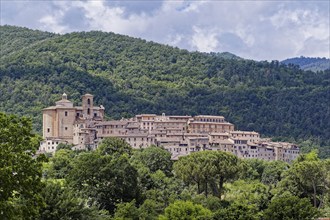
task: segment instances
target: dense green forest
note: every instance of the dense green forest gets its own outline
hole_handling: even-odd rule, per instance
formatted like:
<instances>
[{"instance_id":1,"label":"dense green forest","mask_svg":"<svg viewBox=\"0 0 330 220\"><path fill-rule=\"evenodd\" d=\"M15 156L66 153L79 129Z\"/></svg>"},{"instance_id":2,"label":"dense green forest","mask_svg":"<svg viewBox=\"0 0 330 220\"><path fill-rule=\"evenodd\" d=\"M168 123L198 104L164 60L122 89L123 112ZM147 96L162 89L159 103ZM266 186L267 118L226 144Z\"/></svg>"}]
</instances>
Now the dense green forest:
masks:
<instances>
[{"instance_id":1,"label":"dense green forest","mask_svg":"<svg viewBox=\"0 0 330 220\"><path fill-rule=\"evenodd\" d=\"M291 219L310 220L319 217L330 217L330 159L320 160L315 151L301 155L291 164L280 161L268 162L256 159L240 159L231 153L218 151L203 151L193 153L174 162L170 159L171 153L159 147L153 146L143 149L134 150L123 140L116 138L104 139L96 151L73 151L69 145L59 145L54 156L48 158L44 155L34 155L39 145L38 138L32 131L31 122L25 118L0 113L0 219L14 220L51 220L58 219L129 220L193 220L197 219L212 220L276 220Z\"/></svg>"},{"instance_id":2,"label":"dense green forest","mask_svg":"<svg viewBox=\"0 0 330 220\"><path fill-rule=\"evenodd\" d=\"M192 52L118 34L95 31L74 33L59 35L10 26L0 26L1 55L0 60L0 111L32 117L35 131L41 132L41 109L54 104L64 91L75 104L80 104L81 94L88 93L94 94L96 103L104 105L108 116L116 119L142 113L193 115L204 114L223 115L240 130L258 131L263 135L281 140L298 141L304 149L319 148L321 157L330 157L330 110L329 106L330 94L330 70L316 72L300 70L295 64L287 66L277 61L261 61L245 60L228 53L208 53Z\"/></svg>"},{"instance_id":3,"label":"dense green forest","mask_svg":"<svg viewBox=\"0 0 330 220\"><path fill-rule=\"evenodd\" d=\"M288 59L281 61L281 63L289 65L289 64L298 65L301 69L306 70L310 70L315 72L325 70L330 69L330 59L325 58L316 58L306 57L300 56L302 57L297 57Z\"/></svg>"}]
</instances>

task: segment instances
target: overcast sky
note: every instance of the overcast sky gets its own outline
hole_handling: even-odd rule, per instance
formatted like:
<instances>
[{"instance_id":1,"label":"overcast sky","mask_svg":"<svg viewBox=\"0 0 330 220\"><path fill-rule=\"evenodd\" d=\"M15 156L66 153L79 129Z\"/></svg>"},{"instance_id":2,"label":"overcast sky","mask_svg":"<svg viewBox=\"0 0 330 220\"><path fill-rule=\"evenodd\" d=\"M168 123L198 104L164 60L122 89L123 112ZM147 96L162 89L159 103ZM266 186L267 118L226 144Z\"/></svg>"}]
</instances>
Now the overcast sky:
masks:
<instances>
[{"instance_id":1,"label":"overcast sky","mask_svg":"<svg viewBox=\"0 0 330 220\"><path fill-rule=\"evenodd\" d=\"M330 5L328 0L310 1L195 1L154 1L150 0L140 1L107 1L103 0L85 1L50 1L27 1L1 0L1 25L8 24L59 33L66 33L76 31L100 30L133 36L194 51L211 52L230 52L247 59L264 60L280 60L298 56L321 57L330 57Z\"/></svg>"}]
</instances>

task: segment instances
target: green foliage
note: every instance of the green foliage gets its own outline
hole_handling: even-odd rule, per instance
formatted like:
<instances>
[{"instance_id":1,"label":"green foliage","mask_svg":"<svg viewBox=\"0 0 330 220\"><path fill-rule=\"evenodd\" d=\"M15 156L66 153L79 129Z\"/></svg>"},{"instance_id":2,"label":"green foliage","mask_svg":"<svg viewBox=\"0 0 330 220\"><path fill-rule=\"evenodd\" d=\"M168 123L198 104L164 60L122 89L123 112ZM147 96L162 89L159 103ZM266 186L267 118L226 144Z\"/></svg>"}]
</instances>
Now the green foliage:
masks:
<instances>
[{"instance_id":1,"label":"green foliage","mask_svg":"<svg viewBox=\"0 0 330 220\"><path fill-rule=\"evenodd\" d=\"M260 214L258 214L255 206L245 203L242 204L237 202L233 202L229 207L222 209L219 210L215 212L213 219L218 220L223 220L221 219L230 220L256 220L260 219Z\"/></svg>"},{"instance_id":2,"label":"green foliage","mask_svg":"<svg viewBox=\"0 0 330 220\"><path fill-rule=\"evenodd\" d=\"M165 214L159 217L160 220L191 220L198 219L202 220L212 219L212 212L202 206L197 204L193 204L192 202L188 201L175 201L175 202L169 205L165 210Z\"/></svg>"},{"instance_id":3,"label":"green foliage","mask_svg":"<svg viewBox=\"0 0 330 220\"><path fill-rule=\"evenodd\" d=\"M163 209L169 205L172 202L178 199L180 199L180 194L182 193L183 189L184 188L182 183L179 179L171 177L167 177L162 171L159 170L149 176L152 183L152 187L151 187L147 190L144 193L146 198L152 200L157 203L157 206L159 206Z\"/></svg>"},{"instance_id":4,"label":"green foliage","mask_svg":"<svg viewBox=\"0 0 330 220\"><path fill-rule=\"evenodd\" d=\"M150 199L146 199L142 205L139 208L140 215L140 219L149 220L154 220L158 219L158 216L163 212L163 208L161 204L156 201Z\"/></svg>"},{"instance_id":5,"label":"green foliage","mask_svg":"<svg viewBox=\"0 0 330 220\"><path fill-rule=\"evenodd\" d=\"M235 203L242 205L244 204L254 210L255 214L257 214L257 212L261 211L267 207L269 199L271 196L269 190L269 189L270 188L256 180L247 182L243 180L238 180L231 184L228 184L227 189L227 191L225 199L230 202L233 203L237 202Z\"/></svg>"},{"instance_id":6,"label":"green foliage","mask_svg":"<svg viewBox=\"0 0 330 220\"><path fill-rule=\"evenodd\" d=\"M1 49L1 57L5 55L7 55L23 48L26 47L30 46L34 44L37 44L49 38L54 37L57 35L51 33L39 31L33 31L27 28L21 28L5 25L0 27L1 35L0 41Z\"/></svg>"},{"instance_id":7,"label":"green foliage","mask_svg":"<svg viewBox=\"0 0 330 220\"><path fill-rule=\"evenodd\" d=\"M260 180L261 181L264 170L267 165L267 162L263 160L259 159L248 159L246 160L240 160L240 166L239 177L243 179L258 180Z\"/></svg>"},{"instance_id":8,"label":"green foliage","mask_svg":"<svg viewBox=\"0 0 330 220\"><path fill-rule=\"evenodd\" d=\"M134 164L141 163L145 166L153 173L157 171L157 170L161 170L163 172L168 176L171 175L172 168L171 153L164 149L153 145L147 148L137 151L135 151L131 159L132 163Z\"/></svg>"},{"instance_id":9,"label":"green foliage","mask_svg":"<svg viewBox=\"0 0 330 220\"><path fill-rule=\"evenodd\" d=\"M213 212L214 212L224 207L227 207L228 205L228 201L222 200L218 197L214 196L210 196L206 197L205 195L199 194L201 195L197 195L190 199L191 200L196 204L200 204L204 207L207 208Z\"/></svg>"},{"instance_id":10,"label":"green foliage","mask_svg":"<svg viewBox=\"0 0 330 220\"><path fill-rule=\"evenodd\" d=\"M104 219L99 213L97 207L87 207L87 200L80 198L72 189L65 187L58 183L48 181L43 189L42 188L41 195L46 203L45 207L40 210L40 220L48 220L59 219L63 220L80 219L82 220L86 219Z\"/></svg>"},{"instance_id":11,"label":"green foliage","mask_svg":"<svg viewBox=\"0 0 330 220\"><path fill-rule=\"evenodd\" d=\"M318 210L312 206L308 199L304 198L302 199L295 196L289 194L285 194L285 195L278 197L274 197L271 202L268 208L265 210L264 215L264 219L269 220L294 220L298 219L302 220L315 219L318 215Z\"/></svg>"},{"instance_id":12,"label":"green foliage","mask_svg":"<svg viewBox=\"0 0 330 220\"><path fill-rule=\"evenodd\" d=\"M309 199L315 207L319 207L324 202L325 198L330 192L329 171L329 167L326 160L324 161L319 160L313 156L306 156L306 160L299 161L299 159L284 173L284 177L279 184L280 193L287 191L296 196Z\"/></svg>"},{"instance_id":13,"label":"green foliage","mask_svg":"<svg viewBox=\"0 0 330 220\"><path fill-rule=\"evenodd\" d=\"M42 198L40 196L40 192L43 187L41 180L42 168L42 162L45 158L41 156L36 156L35 154L39 144L39 138L32 133L31 121L26 118L21 118L11 115L7 115L0 112L0 219L35 219L38 215L38 210L43 204Z\"/></svg>"},{"instance_id":14,"label":"green foliage","mask_svg":"<svg viewBox=\"0 0 330 220\"><path fill-rule=\"evenodd\" d=\"M68 150L72 150L73 145L71 144L72 145L68 144L61 143L57 145L56 151L58 151L62 149Z\"/></svg>"},{"instance_id":15,"label":"green foliage","mask_svg":"<svg viewBox=\"0 0 330 220\"><path fill-rule=\"evenodd\" d=\"M270 163L269 161L262 174L262 175L261 179L262 183L269 185L276 185L282 178L282 173L286 170L288 169L288 165L286 162L280 161L271 161Z\"/></svg>"},{"instance_id":16,"label":"green foliage","mask_svg":"<svg viewBox=\"0 0 330 220\"><path fill-rule=\"evenodd\" d=\"M135 204L135 200L131 200L133 201L126 203L122 203L117 206L116 212L114 218L114 219L118 220L122 219L123 220L138 220L139 218L139 211L136 207Z\"/></svg>"},{"instance_id":17,"label":"green foliage","mask_svg":"<svg viewBox=\"0 0 330 220\"><path fill-rule=\"evenodd\" d=\"M56 151L55 156L50 159L50 164L47 174L46 172L47 177L49 177L57 179L65 178L72 169L72 161L76 154L76 153L71 150L63 149L61 149Z\"/></svg>"},{"instance_id":18,"label":"green foliage","mask_svg":"<svg viewBox=\"0 0 330 220\"><path fill-rule=\"evenodd\" d=\"M283 139L292 138L296 140L317 140L323 157L330 156L330 134L329 127L330 116L327 111L328 107L330 70L317 72L303 71L296 66L287 66L276 61L268 62L264 61L260 62L236 58L229 54L213 54L191 52L121 35L93 31L58 35L9 26L1 26L1 45L7 45L0 58L0 110L21 115L33 116L35 130L41 132L41 109L52 105L64 91L75 104L80 103L81 95L88 92L95 95L95 103L105 105L107 115L113 118L127 117L142 113L162 113L187 115L206 114L223 115L241 130L255 130L267 136L275 136Z\"/></svg>"},{"instance_id":19,"label":"green foliage","mask_svg":"<svg viewBox=\"0 0 330 220\"><path fill-rule=\"evenodd\" d=\"M107 155L116 156L118 153L119 155L126 154L131 155L132 153L132 147L125 141L119 138L113 137L109 138L107 138L103 139L101 143L98 147L97 150L99 154L103 155Z\"/></svg>"},{"instance_id":20,"label":"green foliage","mask_svg":"<svg viewBox=\"0 0 330 220\"><path fill-rule=\"evenodd\" d=\"M200 151L181 158L174 164L174 170L176 175L188 184L193 183L197 184L197 192L198 194L204 191L205 195L208 196L210 187L213 195L221 197L224 191L223 187L224 183L230 180L235 178L239 171L239 167L238 158L234 155L230 153L218 151Z\"/></svg>"},{"instance_id":21,"label":"green foliage","mask_svg":"<svg viewBox=\"0 0 330 220\"><path fill-rule=\"evenodd\" d=\"M129 202L133 199L139 199L139 192L137 176L137 172L135 168L131 166L128 160L127 154L120 155L120 152L124 152L125 146L117 146L118 151L112 152L114 154L105 154L103 150L108 148L101 148L101 150L88 152L79 154L72 164L73 167L69 174L68 178L69 184L78 190L83 192L99 205L102 209L106 209L111 213L113 213L117 204L124 202Z\"/></svg>"}]
</instances>

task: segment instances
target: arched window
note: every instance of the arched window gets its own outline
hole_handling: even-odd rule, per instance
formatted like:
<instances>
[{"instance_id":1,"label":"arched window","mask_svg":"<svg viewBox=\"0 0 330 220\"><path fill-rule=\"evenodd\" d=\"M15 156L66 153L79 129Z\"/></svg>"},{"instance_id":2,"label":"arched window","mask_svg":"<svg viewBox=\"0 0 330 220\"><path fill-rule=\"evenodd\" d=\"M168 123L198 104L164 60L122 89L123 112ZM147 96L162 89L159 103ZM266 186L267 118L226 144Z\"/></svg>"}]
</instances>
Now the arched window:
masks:
<instances>
[{"instance_id":1,"label":"arched window","mask_svg":"<svg viewBox=\"0 0 330 220\"><path fill-rule=\"evenodd\" d=\"M88 97L87 102L87 104L90 105L90 99Z\"/></svg>"},{"instance_id":2,"label":"arched window","mask_svg":"<svg viewBox=\"0 0 330 220\"><path fill-rule=\"evenodd\" d=\"M87 114L90 115L90 108L87 109Z\"/></svg>"}]
</instances>

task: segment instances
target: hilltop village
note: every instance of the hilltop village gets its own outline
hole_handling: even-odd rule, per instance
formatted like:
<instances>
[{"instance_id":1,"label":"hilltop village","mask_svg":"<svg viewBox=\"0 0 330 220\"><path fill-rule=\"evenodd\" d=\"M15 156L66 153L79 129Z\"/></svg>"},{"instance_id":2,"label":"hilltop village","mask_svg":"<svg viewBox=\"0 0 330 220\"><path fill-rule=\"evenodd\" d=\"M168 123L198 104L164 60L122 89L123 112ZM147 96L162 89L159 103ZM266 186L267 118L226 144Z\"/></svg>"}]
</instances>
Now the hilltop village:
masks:
<instances>
[{"instance_id":1,"label":"hilltop village","mask_svg":"<svg viewBox=\"0 0 330 220\"><path fill-rule=\"evenodd\" d=\"M124 140L134 148L145 148L151 145L162 146L172 154L172 159L177 160L180 156L184 156L197 151L212 150L230 152L241 158L257 158L270 161L275 160L290 162L299 156L299 147L292 143L280 142L273 142L268 139L261 139L259 133L252 131L238 131L234 129L234 125L226 121L224 117L220 116L203 115L191 116L173 116L150 114L142 114L128 119L114 120L108 121L104 119L104 113L105 109L102 105L98 106L94 106L93 95L89 94L82 95L82 106L74 106L72 102L68 100L67 95L63 94L62 99L56 102L56 105L43 109L43 140L40 145L39 152L50 153L54 153L59 143L72 144L75 149L83 150L87 149L92 150L96 149L103 139L107 137L118 137Z\"/></svg>"}]
</instances>

